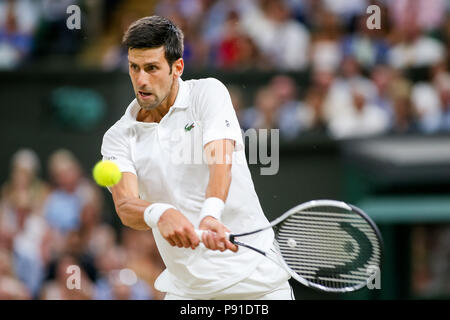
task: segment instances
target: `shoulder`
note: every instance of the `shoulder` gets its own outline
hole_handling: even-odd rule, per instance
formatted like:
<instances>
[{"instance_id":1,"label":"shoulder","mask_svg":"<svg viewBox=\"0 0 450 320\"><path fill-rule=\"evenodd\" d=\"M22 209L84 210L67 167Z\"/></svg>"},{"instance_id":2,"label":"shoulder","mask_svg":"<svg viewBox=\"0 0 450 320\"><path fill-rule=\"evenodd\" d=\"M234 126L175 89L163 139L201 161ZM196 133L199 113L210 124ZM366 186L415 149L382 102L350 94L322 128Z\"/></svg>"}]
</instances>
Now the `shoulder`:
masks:
<instances>
[{"instance_id":1,"label":"shoulder","mask_svg":"<svg viewBox=\"0 0 450 320\"><path fill-rule=\"evenodd\" d=\"M128 141L130 136L130 131L127 126L123 118L120 119L106 131L103 137L101 149L103 153L109 151L118 147L122 148L129 145Z\"/></svg>"},{"instance_id":2,"label":"shoulder","mask_svg":"<svg viewBox=\"0 0 450 320\"><path fill-rule=\"evenodd\" d=\"M191 80L187 81L190 87L191 95L194 97L200 97L204 98L209 96L213 97L217 94L221 94L228 93L228 90L224 84L219 80L215 78L210 77L210 78L199 79Z\"/></svg>"},{"instance_id":3,"label":"shoulder","mask_svg":"<svg viewBox=\"0 0 450 320\"><path fill-rule=\"evenodd\" d=\"M121 136L127 133L127 127L125 122L122 117L108 129L105 133L103 138L112 138L116 136Z\"/></svg>"},{"instance_id":4,"label":"shoulder","mask_svg":"<svg viewBox=\"0 0 450 320\"><path fill-rule=\"evenodd\" d=\"M206 110L214 109L218 107L224 103L231 103L231 98L227 88L221 81L215 78L206 78L193 80L188 81L190 88L190 100L196 112L202 112Z\"/></svg>"}]
</instances>

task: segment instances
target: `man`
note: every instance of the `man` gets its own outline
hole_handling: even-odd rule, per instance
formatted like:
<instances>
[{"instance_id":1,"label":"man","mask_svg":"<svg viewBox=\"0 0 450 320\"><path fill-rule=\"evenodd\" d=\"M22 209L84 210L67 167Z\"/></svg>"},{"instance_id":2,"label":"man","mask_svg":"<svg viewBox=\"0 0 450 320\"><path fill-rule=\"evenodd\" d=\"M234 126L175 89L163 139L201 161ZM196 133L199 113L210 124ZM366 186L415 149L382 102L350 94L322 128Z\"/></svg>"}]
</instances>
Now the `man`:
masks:
<instances>
[{"instance_id":1,"label":"man","mask_svg":"<svg viewBox=\"0 0 450 320\"><path fill-rule=\"evenodd\" d=\"M183 72L183 33L170 21L157 15L135 21L124 34L123 43L128 49L129 72L136 98L128 107L123 117L106 132L102 146L102 158L114 161L123 173L121 181L111 189L116 210L123 224L138 231L151 228L159 251L167 268L155 282L155 287L166 294L165 299L291 299L292 291L287 281L289 276L285 271L261 255L245 248L239 249L226 239L225 232L237 233L264 226L268 223L260 206L246 161L241 131L226 87L214 78L184 81L180 78ZM274 235L272 230L248 237L250 243L267 250L273 245ZM195 229L208 230L203 236L201 245Z\"/></svg>"}]
</instances>

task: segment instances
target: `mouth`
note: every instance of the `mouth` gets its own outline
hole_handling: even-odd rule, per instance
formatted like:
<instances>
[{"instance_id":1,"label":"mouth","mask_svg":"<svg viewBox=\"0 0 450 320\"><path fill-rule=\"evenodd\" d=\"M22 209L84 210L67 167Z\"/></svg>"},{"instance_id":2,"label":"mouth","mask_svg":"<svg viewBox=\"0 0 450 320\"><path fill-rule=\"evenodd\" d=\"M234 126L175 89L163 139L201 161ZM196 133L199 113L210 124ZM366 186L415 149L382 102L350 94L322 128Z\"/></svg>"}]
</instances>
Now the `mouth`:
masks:
<instances>
[{"instance_id":1,"label":"mouth","mask_svg":"<svg viewBox=\"0 0 450 320\"><path fill-rule=\"evenodd\" d=\"M143 99L149 99L152 95L152 93L142 91L138 91L138 95Z\"/></svg>"}]
</instances>

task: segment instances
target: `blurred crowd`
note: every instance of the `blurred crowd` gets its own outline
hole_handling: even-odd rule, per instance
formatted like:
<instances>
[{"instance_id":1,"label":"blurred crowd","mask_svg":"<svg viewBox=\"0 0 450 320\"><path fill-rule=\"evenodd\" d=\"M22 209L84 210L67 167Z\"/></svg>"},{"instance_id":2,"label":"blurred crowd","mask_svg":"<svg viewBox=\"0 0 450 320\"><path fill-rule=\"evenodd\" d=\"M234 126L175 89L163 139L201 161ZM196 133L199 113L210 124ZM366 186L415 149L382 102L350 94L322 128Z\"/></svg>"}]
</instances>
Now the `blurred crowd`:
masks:
<instances>
[{"instance_id":1,"label":"blurred crowd","mask_svg":"<svg viewBox=\"0 0 450 320\"><path fill-rule=\"evenodd\" d=\"M185 59L188 65L207 68L212 67L235 71L252 70L269 70L276 74L268 84L256 90L251 103L245 102L246 87L235 86L230 90L243 128L279 128L283 139L293 139L303 134L318 132L325 133L336 139L360 137L392 133L417 133L428 134L450 131L450 77L449 68L450 22L450 2L443 0L350 1L266 0L238 1L194 1L174 0L162 2L155 9L156 13L170 18L184 29L186 41ZM367 7L373 4L379 7L380 29L368 28ZM307 84L300 85L296 75L303 72L309 75Z\"/></svg>"},{"instance_id":2,"label":"blurred crowd","mask_svg":"<svg viewBox=\"0 0 450 320\"><path fill-rule=\"evenodd\" d=\"M281 137L287 141L291 141L299 137L314 134L327 135L334 139L342 139L361 138L386 134L425 134L450 133L450 73L439 65L430 70L432 80L411 82L404 74L388 65L376 65L367 76L362 73L355 59L348 57L343 60L338 74L327 70L315 70L312 75L312 83L304 91L302 97L294 78L287 74L278 74L271 78L268 84L257 89L251 105L247 107L244 101L244 89L234 85L229 88L242 128L246 130L251 128L272 129L280 128Z\"/></svg>"},{"instance_id":3,"label":"blurred crowd","mask_svg":"<svg viewBox=\"0 0 450 320\"><path fill-rule=\"evenodd\" d=\"M137 231L127 228L117 230L110 224L106 223L105 214L111 215L115 212L104 212L103 192L85 176L78 161L70 151L62 149L54 152L48 159L48 169L49 183L41 179L41 165L38 157L32 149L20 149L12 156L9 180L2 184L0 202L0 299L103 299L162 299L162 294L153 287L154 281L164 268L151 232Z\"/></svg>"},{"instance_id":4,"label":"blurred crowd","mask_svg":"<svg viewBox=\"0 0 450 320\"><path fill-rule=\"evenodd\" d=\"M242 85L235 85L231 89L243 128L279 128L283 138L290 139L312 132L324 132L337 139L367 136L388 133L405 133L416 132L425 134L450 131L450 75L448 71L450 58L450 2L445 0L234 0L167 0L148 2L148 12L142 12L141 16L156 14L168 17L184 31L185 39L184 58L188 69L236 71L265 71L277 74L267 85L251 93ZM126 52L120 45L121 32L138 16L124 12L120 21L108 18L124 1L42 0L0 0L0 68L13 68L49 55L62 54L77 55L87 46L92 45L92 40L82 44L83 35L94 28L93 17L100 17L119 28L115 42L105 49L98 66L107 70L125 70L127 66ZM79 33L66 28L67 6L75 3L81 6L85 25ZM369 29L367 7L373 4L379 7L380 29ZM299 84L298 74L308 74L307 84ZM420 77L410 76L419 70ZM93 15L94 8L101 13Z\"/></svg>"}]
</instances>

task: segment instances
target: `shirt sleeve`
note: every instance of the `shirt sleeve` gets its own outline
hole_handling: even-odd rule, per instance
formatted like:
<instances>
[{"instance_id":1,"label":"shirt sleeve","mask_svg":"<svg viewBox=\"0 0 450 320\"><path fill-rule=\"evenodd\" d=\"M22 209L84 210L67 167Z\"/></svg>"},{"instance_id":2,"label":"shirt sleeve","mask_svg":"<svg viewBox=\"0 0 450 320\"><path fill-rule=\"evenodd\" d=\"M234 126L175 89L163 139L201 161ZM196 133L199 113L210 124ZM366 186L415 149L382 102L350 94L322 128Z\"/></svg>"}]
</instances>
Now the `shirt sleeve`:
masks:
<instances>
[{"instance_id":1,"label":"shirt sleeve","mask_svg":"<svg viewBox=\"0 0 450 320\"><path fill-rule=\"evenodd\" d=\"M214 140L230 139L235 141L235 151L239 151L244 149L242 134L240 126L228 91L224 84L213 78L204 79L205 83L200 92L198 104L200 109L200 118L203 129L203 146Z\"/></svg>"},{"instance_id":2,"label":"shirt sleeve","mask_svg":"<svg viewBox=\"0 0 450 320\"><path fill-rule=\"evenodd\" d=\"M102 144L101 149L101 153L103 157L103 160L109 160L114 162L119 168L121 172L130 172L136 175L136 172L134 164L132 160L130 143L129 136L126 131L119 127L113 126L104 135Z\"/></svg>"}]
</instances>

